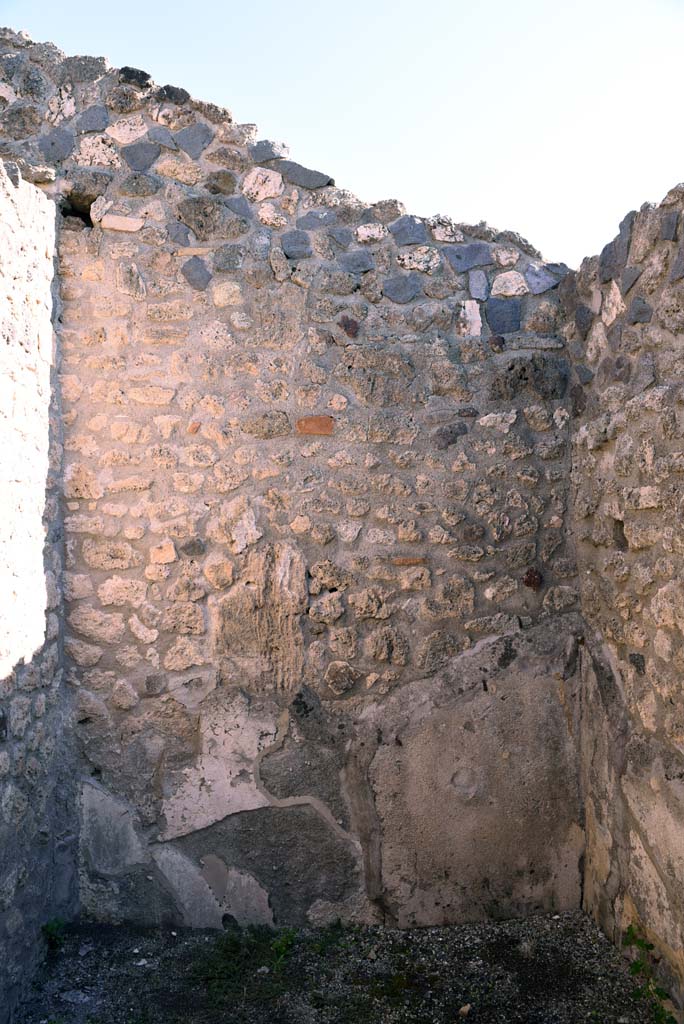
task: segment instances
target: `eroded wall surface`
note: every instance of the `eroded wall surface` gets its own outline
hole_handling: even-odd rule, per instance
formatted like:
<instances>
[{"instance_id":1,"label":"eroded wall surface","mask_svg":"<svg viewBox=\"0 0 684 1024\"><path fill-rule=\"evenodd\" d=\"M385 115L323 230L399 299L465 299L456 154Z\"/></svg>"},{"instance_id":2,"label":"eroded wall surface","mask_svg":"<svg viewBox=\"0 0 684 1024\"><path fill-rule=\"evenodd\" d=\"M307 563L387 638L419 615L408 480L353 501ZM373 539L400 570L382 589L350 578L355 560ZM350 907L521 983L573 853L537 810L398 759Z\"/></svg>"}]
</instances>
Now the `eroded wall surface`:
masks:
<instances>
[{"instance_id":1,"label":"eroded wall surface","mask_svg":"<svg viewBox=\"0 0 684 1024\"><path fill-rule=\"evenodd\" d=\"M284 922L344 918L425 924L578 905L583 844L577 761L577 588L566 520L569 464L568 358L559 329L558 288L567 268L547 264L516 234L408 216L395 200L366 206L323 174L293 163L282 145L256 139L254 128L134 69L111 70L101 58L65 58L53 47L6 35L2 152L63 203L59 250L63 403L67 653L82 761L81 897L86 911L101 918L220 925L223 918Z\"/></svg>"},{"instance_id":2,"label":"eroded wall surface","mask_svg":"<svg viewBox=\"0 0 684 1024\"><path fill-rule=\"evenodd\" d=\"M39 925L74 906L75 817L72 792L61 776L64 754L62 739L64 714L59 609L59 584L61 569L59 515L59 448L54 421L51 425L51 370L53 357L52 296L55 225L55 205L33 186L22 181L15 166L0 164L0 502L0 603L0 883L0 1021L5 1022L40 951Z\"/></svg>"},{"instance_id":3,"label":"eroded wall surface","mask_svg":"<svg viewBox=\"0 0 684 1024\"><path fill-rule=\"evenodd\" d=\"M586 793L587 867L584 903L615 938L635 919L647 930L681 995L684 988L684 640L683 534L682 475L684 471L684 365L681 339L684 328L684 252L682 230L683 186L676 187L659 206L646 206L624 218L619 235L597 258L585 261L575 281L566 281L568 309L573 322L569 335L575 370L572 393L577 419L573 459L574 513L583 613L589 631L582 659L585 693L583 770Z\"/></svg>"}]
</instances>

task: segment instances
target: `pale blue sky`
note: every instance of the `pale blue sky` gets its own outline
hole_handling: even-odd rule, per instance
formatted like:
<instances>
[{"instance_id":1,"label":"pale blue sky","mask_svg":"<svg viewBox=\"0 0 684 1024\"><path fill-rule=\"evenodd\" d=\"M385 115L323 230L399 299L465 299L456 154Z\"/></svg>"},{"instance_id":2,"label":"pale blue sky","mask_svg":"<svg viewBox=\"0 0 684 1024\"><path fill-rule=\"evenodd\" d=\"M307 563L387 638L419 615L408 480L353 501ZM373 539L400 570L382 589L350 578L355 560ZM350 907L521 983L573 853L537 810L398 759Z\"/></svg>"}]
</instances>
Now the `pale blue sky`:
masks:
<instances>
[{"instance_id":1,"label":"pale blue sky","mask_svg":"<svg viewBox=\"0 0 684 1024\"><path fill-rule=\"evenodd\" d=\"M337 183L369 201L392 197L402 200L411 212L426 216L440 211L466 223L480 221L521 232L549 258L575 264L612 238L624 213L646 201L659 201L672 185L684 179L684 136L681 113L684 0L574 0L560 4L541 0L422 0L348 0L340 4L264 0L191 3L174 0L114 0L110 3L81 0L0 0L0 23L27 30L36 40L52 40L68 53L104 54L116 65L128 64L148 70L157 82L184 86L197 96L230 107L237 120L257 123L260 136L288 142L294 159L334 175Z\"/></svg>"}]
</instances>

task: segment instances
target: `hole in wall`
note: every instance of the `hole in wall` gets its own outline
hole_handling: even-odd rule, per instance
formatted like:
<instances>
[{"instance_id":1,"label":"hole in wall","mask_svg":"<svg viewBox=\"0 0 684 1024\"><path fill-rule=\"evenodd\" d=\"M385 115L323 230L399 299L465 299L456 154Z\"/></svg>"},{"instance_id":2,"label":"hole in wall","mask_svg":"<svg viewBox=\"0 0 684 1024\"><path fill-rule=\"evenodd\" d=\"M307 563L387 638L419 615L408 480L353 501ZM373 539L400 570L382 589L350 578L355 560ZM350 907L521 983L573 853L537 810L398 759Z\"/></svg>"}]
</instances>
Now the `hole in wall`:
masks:
<instances>
[{"instance_id":1,"label":"hole in wall","mask_svg":"<svg viewBox=\"0 0 684 1024\"><path fill-rule=\"evenodd\" d=\"M61 214L64 219L71 222L70 226L77 229L82 229L83 226L93 228L93 223L90 212L91 202L68 198L63 198L59 204L59 209Z\"/></svg>"},{"instance_id":2,"label":"hole in wall","mask_svg":"<svg viewBox=\"0 0 684 1024\"><path fill-rule=\"evenodd\" d=\"M628 544L624 529L624 522L616 518L613 522L613 541L618 550L623 551L627 550Z\"/></svg>"}]
</instances>

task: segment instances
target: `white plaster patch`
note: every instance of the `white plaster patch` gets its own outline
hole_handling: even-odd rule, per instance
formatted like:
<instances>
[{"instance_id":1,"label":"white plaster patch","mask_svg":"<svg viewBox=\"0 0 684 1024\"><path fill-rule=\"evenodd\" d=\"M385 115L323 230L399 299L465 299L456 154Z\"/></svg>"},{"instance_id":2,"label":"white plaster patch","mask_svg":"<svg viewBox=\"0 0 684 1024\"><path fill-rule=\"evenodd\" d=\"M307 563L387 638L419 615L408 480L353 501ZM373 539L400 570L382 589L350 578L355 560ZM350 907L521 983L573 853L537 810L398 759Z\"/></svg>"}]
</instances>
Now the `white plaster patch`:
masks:
<instances>
[{"instance_id":1,"label":"white plaster patch","mask_svg":"<svg viewBox=\"0 0 684 1024\"><path fill-rule=\"evenodd\" d=\"M178 851L168 846L160 846L152 851L152 856L157 867L168 883L183 914L184 924L190 927L223 929L223 913L219 904L197 867L186 857Z\"/></svg>"},{"instance_id":2,"label":"white plaster patch","mask_svg":"<svg viewBox=\"0 0 684 1024\"><path fill-rule=\"evenodd\" d=\"M166 827L162 838L169 839L207 827L231 814L268 805L269 801L257 788L253 766L257 755L274 741L277 729L276 711L252 703L243 692L227 696L223 690L203 708L200 719L201 749L196 765L169 774L166 781L167 789L163 803Z\"/></svg>"},{"instance_id":3,"label":"white plaster patch","mask_svg":"<svg viewBox=\"0 0 684 1024\"><path fill-rule=\"evenodd\" d=\"M272 927L274 923L272 910L269 905L268 893L252 875L226 866L223 860L211 853L201 858L202 875L220 904L223 912L229 914L240 926L261 925Z\"/></svg>"},{"instance_id":4,"label":"white plaster patch","mask_svg":"<svg viewBox=\"0 0 684 1024\"><path fill-rule=\"evenodd\" d=\"M124 875L131 867L147 862L144 848L135 830L133 813L125 803L93 783L87 782L82 786L81 805L81 844L82 854L93 871L105 876Z\"/></svg>"}]
</instances>

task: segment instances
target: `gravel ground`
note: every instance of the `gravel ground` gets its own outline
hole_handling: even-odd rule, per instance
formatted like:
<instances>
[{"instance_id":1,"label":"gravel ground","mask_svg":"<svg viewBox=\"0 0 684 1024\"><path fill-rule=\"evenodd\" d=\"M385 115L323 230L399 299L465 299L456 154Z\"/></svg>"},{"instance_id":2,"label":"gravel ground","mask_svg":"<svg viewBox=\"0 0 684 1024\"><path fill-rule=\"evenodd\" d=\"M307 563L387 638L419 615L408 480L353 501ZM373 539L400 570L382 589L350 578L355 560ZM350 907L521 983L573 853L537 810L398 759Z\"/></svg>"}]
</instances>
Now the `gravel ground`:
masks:
<instances>
[{"instance_id":1,"label":"gravel ground","mask_svg":"<svg viewBox=\"0 0 684 1024\"><path fill-rule=\"evenodd\" d=\"M343 1024L523 1024L644 1024L657 1019L650 1008L633 999L634 985L623 959L586 917L577 913L485 924L409 930L332 926L326 929L231 931L225 933L132 928L84 924L51 929L52 948L32 993L18 1019L18 1024Z\"/></svg>"}]
</instances>

